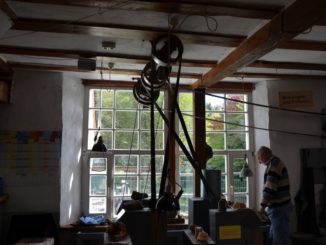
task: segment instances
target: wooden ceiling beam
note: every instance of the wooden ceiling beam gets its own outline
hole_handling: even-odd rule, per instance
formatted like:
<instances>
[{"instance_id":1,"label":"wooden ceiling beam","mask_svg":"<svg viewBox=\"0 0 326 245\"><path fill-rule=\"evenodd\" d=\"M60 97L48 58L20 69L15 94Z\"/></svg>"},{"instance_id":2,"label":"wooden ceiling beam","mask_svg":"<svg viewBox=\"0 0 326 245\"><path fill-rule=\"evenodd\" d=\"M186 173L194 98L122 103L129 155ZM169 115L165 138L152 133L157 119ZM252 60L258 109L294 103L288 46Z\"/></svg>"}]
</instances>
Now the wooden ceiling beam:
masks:
<instances>
[{"instance_id":1,"label":"wooden ceiling beam","mask_svg":"<svg viewBox=\"0 0 326 245\"><path fill-rule=\"evenodd\" d=\"M308 79L317 80L326 80L326 75L314 75L308 74L310 75L300 74L285 74L265 73L251 73L247 72L243 73L242 72L240 73L235 73L227 77L246 78L253 78L272 79L287 79L294 80L305 79L310 80Z\"/></svg>"},{"instance_id":2,"label":"wooden ceiling beam","mask_svg":"<svg viewBox=\"0 0 326 245\"><path fill-rule=\"evenodd\" d=\"M16 19L12 28L14 30L22 30L27 31L59 33L80 34L104 37L109 37L126 39L153 40L161 35L166 35L169 31L168 29L160 28L123 25L114 24L92 23L83 23L79 22L74 24L61 21L57 21L41 19ZM217 45L227 47L235 47L246 38L245 36L233 35L223 35L210 32L211 33L203 33L187 31L170 31L171 34L175 34L181 39L183 43L187 43L211 45Z\"/></svg>"},{"instance_id":3,"label":"wooden ceiling beam","mask_svg":"<svg viewBox=\"0 0 326 245\"><path fill-rule=\"evenodd\" d=\"M14 12L4 0L0 0L0 10L2 10L9 18L13 20L16 19L17 19L17 17L15 13Z\"/></svg>"},{"instance_id":4,"label":"wooden ceiling beam","mask_svg":"<svg viewBox=\"0 0 326 245\"><path fill-rule=\"evenodd\" d=\"M226 57L200 79L196 83L194 86L201 86L208 87L231 75L241 68L253 62L277 47L282 43L291 39L325 17L326 1L324 0L315 0L313 5L310 0L298 0L293 2L287 7L285 8L270 21L243 42Z\"/></svg>"},{"instance_id":5,"label":"wooden ceiling beam","mask_svg":"<svg viewBox=\"0 0 326 245\"><path fill-rule=\"evenodd\" d=\"M281 7L277 7L269 5L256 5L223 3L203 2L196 2L187 0L171 1L152 1L146 0L136 1L114 0L116 1L98 0L93 1L85 0L72 0L68 1L64 0L21 0L21 2L37 3L42 4L48 4L72 6L92 7L106 9L114 9L134 11L148 11L169 13L173 14L188 15L219 16L217 15L257 19L269 19L271 18L280 11Z\"/></svg>"},{"instance_id":6,"label":"wooden ceiling beam","mask_svg":"<svg viewBox=\"0 0 326 245\"><path fill-rule=\"evenodd\" d=\"M5 54L19 55L28 56L36 56L54 58L58 58L77 59L81 57L88 58L94 58L99 59L106 58L109 62L120 63L147 64L150 61L151 57L149 56L134 55L118 53L102 52L98 52L78 50L73 50L51 49L36 48L26 47L19 47L3 45L0 45L0 53ZM213 67L216 63L216 61L204 60L197 60L183 59L181 64L185 67L194 67L209 68Z\"/></svg>"},{"instance_id":7,"label":"wooden ceiling beam","mask_svg":"<svg viewBox=\"0 0 326 245\"><path fill-rule=\"evenodd\" d=\"M32 63L10 62L9 63L12 68L27 69L40 70L51 71L72 72L81 72L88 73L93 72L97 73L110 74L124 75L135 76L140 76L142 71L143 70L127 69L113 69L97 67L95 71L90 71L79 69L77 66L61 65L50 64ZM193 73L181 73L179 78L199 79L201 76L201 74ZM171 72L169 77L177 77L177 73L175 72Z\"/></svg>"},{"instance_id":8,"label":"wooden ceiling beam","mask_svg":"<svg viewBox=\"0 0 326 245\"><path fill-rule=\"evenodd\" d=\"M247 65L247 67L264 68L281 69L285 69L304 70L315 70L326 71L326 64L307 63L291 62L275 62L260 60L259 60Z\"/></svg>"},{"instance_id":9,"label":"wooden ceiling beam","mask_svg":"<svg viewBox=\"0 0 326 245\"><path fill-rule=\"evenodd\" d=\"M277 44L277 48L282 49L302 50L315 51L326 51L326 42L308 41L300 41L294 40L292 41L281 43L278 45Z\"/></svg>"}]
</instances>

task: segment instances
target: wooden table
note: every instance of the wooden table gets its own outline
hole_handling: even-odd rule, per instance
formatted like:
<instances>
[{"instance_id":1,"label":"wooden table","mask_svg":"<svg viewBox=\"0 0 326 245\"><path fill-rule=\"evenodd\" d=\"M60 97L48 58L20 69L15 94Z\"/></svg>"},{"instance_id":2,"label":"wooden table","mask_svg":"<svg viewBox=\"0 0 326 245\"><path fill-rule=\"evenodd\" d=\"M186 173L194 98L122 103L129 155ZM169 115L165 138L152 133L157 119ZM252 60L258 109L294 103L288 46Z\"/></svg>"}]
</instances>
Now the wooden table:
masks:
<instances>
[{"instance_id":1,"label":"wooden table","mask_svg":"<svg viewBox=\"0 0 326 245\"><path fill-rule=\"evenodd\" d=\"M205 242L198 241L192 233L191 230L187 229L189 230L184 230L185 238L186 236L185 243L187 245L194 245L209 244L213 244L215 245L215 242L209 237L208 236L208 240L209 241Z\"/></svg>"}]
</instances>

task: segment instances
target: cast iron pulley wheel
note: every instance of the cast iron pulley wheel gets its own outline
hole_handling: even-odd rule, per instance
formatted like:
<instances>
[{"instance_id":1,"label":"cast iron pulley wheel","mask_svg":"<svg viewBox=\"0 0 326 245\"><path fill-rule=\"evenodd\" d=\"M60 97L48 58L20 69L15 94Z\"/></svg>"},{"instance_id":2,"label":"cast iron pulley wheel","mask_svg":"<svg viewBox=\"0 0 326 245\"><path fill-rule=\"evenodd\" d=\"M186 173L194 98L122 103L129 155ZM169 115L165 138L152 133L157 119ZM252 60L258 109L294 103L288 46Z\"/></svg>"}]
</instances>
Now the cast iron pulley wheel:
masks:
<instances>
[{"instance_id":1,"label":"cast iron pulley wheel","mask_svg":"<svg viewBox=\"0 0 326 245\"><path fill-rule=\"evenodd\" d=\"M134 84L133 91L134 96L136 100L140 103L144 105L150 105L152 101L152 96L154 96L154 101L156 101L158 99L160 92L159 90L153 92L153 95L150 94L150 90L146 90L145 86L144 88L140 79L138 79L138 81Z\"/></svg>"},{"instance_id":2,"label":"cast iron pulley wheel","mask_svg":"<svg viewBox=\"0 0 326 245\"><path fill-rule=\"evenodd\" d=\"M165 35L159 37L155 40L153 41L152 46L152 56L154 61L160 66L170 66L170 64L174 63L179 60L181 59L183 51L183 46L181 41L177 36L173 35Z\"/></svg>"},{"instance_id":3,"label":"cast iron pulley wheel","mask_svg":"<svg viewBox=\"0 0 326 245\"><path fill-rule=\"evenodd\" d=\"M162 70L164 68L163 67L159 70L153 70L152 72L152 65L156 66L150 62L146 64L141 74L141 81L143 84L147 89L151 89L152 84L155 91L160 89L161 87L165 85L168 79L169 75L169 68L165 67L164 69L168 69L166 71ZM163 80L163 79L165 75L167 79ZM160 77L160 79L157 78Z\"/></svg>"}]
</instances>

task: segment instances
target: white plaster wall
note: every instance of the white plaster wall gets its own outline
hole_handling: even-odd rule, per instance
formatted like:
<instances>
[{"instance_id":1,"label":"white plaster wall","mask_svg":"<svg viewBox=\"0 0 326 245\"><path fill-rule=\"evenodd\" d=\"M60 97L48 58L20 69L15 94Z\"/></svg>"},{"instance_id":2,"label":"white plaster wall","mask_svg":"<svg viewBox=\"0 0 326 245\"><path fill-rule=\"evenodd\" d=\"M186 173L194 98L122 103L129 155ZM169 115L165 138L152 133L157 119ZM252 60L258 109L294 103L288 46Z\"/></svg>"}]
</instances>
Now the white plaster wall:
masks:
<instances>
[{"instance_id":1,"label":"white plaster wall","mask_svg":"<svg viewBox=\"0 0 326 245\"><path fill-rule=\"evenodd\" d=\"M270 131L269 133L258 130L255 130L255 136L256 150L261 145L265 145L270 147L275 155L279 156L287 165L290 177L291 191L292 198L294 199L300 187L301 179L301 166L300 149L305 148L314 148L325 147L326 142L319 137L290 134ZM326 96L325 98L326 85L325 81L270 81L256 84L256 88L253 94L253 100L255 103L279 107L279 92L311 91L313 95L314 105L310 107L294 108L292 109L299 109L303 111L319 112L326 107ZM322 135L321 126L321 117L305 114L276 110L272 109L268 110L256 107L254 110L254 122L256 127L263 127L272 130L278 130L290 132L313 135ZM257 165L256 171L257 195L256 203L258 208L261 199L261 195L263 184L263 178L264 166ZM291 220L291 230L296 231L296 223L295 212L293 212Z\"/></svg>"},{"instance_id":2,"label":"white plaster wall","mask_svg":"<svg viewBox=\"0 0 326 245\"><path fill-rule=\"evenodd\" d=\"M82 137L84 94L84 88L81 82L81 80L65 74L63 84L63 100L62 104L63 118L63 133L62 152L61 175L61 189L60 212L60 224L68 224L77 221L81 215L81 157Z\"/></svg>"},{"instance_id":3,"label":"white plaster wall","mask_svg":"<svg viewBox=\"0 0 326 245\"><path fill-rule=\"evenodd\" d=\"M13 104L7 104L0 103L0 130L35 131L48 130L52 131L55 130L61 131L62 127L61 115L62 85L62 77L60 73L40 72L19 70L14 73ZM30 175L24 177L20 175L10 174L5 175L3 168L0 168L0 176L4 177L6 192L10 194L10 199L6 205L6 212L23 212L27 213L34 212L48 212L59 213L60 186L59 177L59 167L60 163L59 161L57 171L50 176L39 176L34 177Z\"/></svg>"},{"instance_id":4,"label":"white plaster wall","mask_svg":"<svg viewBox=\"0 0 326 245\"><path fill-rule=\"evenodd\" d=\"M254 129L255 149L255 153L259 147L263 145L269 147L270 145L269 134L269 130L261 130L269 128L269 109L265 107L253 106L254 127L261 128L263 129ZM263 182L263 178L265 167L258 163L254 156L254 161L256 165L255 169L256 187L255 191L256 193L256 203L255 201L256 208L260 208L260 201L262 197ZM264 105L268 105L269 102L268 97L267 82L260 82L255 85L255 89L252 94L253 102L257 104Z\"/></svg>"},{"instance_id":5,"label":"white plaster wall","mask_svg":"<svg viewBox=\"0 0 326 245\"><path fill-rule=\"evenodd\" d=\"M0 122L0 129L15 130L61 130L62 128L61 114L62 86L62 75L58 73L40 72L19 70L14 73L13 84L13 99L11 104L0 104L0 108L2 116Z\"/></svg>"},{"instance_id":6,"label":"white plaster wall","mask_svg":"<svg viewBox=\"0 0 326 245\"><path fill-rule=\"evenodd\" d=\"M271 132L270 137L271 147L274 153L283 159L288 168L290 176L292 197L294 198L300 188L301 176L301 168L300 149L305 148L309 148L322 147L321 137L305 136ZM314 106L310 107L294 108L292 109L299 109L303 111L321 112L321 109L326 107L326 99L325 95L326 87L325 81L273 81L268 84L269 97L270 105L278 106L279 92L296 91L311 91L313 94ZM321 135L321 117L302 113L296 113L283 111L271 110L270 113L270 128L299 133L313 135Z\"/></svg>"}]
</instances>

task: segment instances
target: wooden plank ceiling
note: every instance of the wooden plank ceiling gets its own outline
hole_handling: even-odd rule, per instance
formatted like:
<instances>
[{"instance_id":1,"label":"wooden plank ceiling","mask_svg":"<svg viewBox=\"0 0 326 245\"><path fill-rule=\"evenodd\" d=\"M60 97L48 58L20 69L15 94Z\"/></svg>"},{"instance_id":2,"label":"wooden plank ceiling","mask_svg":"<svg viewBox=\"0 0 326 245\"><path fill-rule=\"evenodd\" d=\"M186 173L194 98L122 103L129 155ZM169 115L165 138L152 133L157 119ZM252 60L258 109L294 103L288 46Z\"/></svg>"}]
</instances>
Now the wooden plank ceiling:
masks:
<instances>
[{"instance_id":1,"label":"wooden plank ceiling","mask_svg":"<svg viewBox=\"0 0 326 245\"><path fill-rule=\"evenodd\" d=\"M284 6L279 5L247 4L243 0L241 4L235 1L214 3L213 1L127 1L121 0L109 1L99 0L95 1L81 0L62 1L44 0L5 1L0 0L0 10L13 22L7 34L0 36L0 59L0 72L7 72L13 69L29 69L87 73L77 68L77 64L52 64L54 59L68 59L77 61L81 57L85 57L121 65L116 65L110 68L97 65L96 73L115 75L140 76L141 68L151 59L150 54L123 52L117 52L109 50L99 51L95 49L73 49L59 48L51 43L46 47L39 47L29 40L24 44L25 33L51 33L58 36L65 35L73 35L81 38L87 36L106 39L104 37L142 41L146 39L150 41L160 35L169 33L178 36L184 44L194 47L214 47L224 50L231 50L220 57L205 59L195 57L182 59L182 66L189 69L181 72L180 77L191 80L191 88L204 87L211 87L222 81L235 78L248 82L251 78L266 79L326 79L326 62L308 62L273 60L263 60L264 56L277 49L300 52L303 56L310 52L326 52L326 37L319 39L293 39L299 35L316 26L326 29L326 0L314 0L313 4L308 0L297 0ZM71 21L66 18L53 18L24 16L21 11L15 9L20 5L30 4L35 7L35 13L39 6L59 7L80 10L92 9L96 8L100 10L117 9L127 14L136 11L140 11L161 14L176 14L184 16L227 16L230 22L244 20L258 20L260 24L250 31L250 35L217 32L167 28L156 26L134 24L132 20L127 24L118 20L113 23L83 20ZM16 44L10 39L13 35L22 40ZM196 54L202 52L199 48L191 50ZM177 72L172 72L170 77L177 77ZM290 71L306 71L306 73L294 73ZM290 73L274 72L281 69ZM253 69L265 69L265 72L259 72ZM43 60L44 62L35 62L35 58Z\"/></svg>"}]
</instances>

